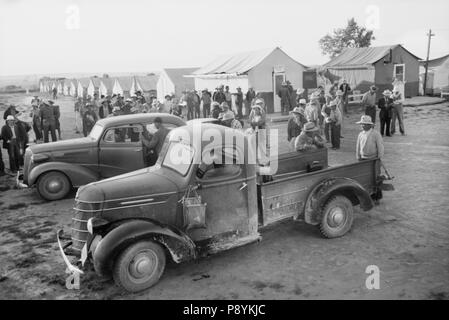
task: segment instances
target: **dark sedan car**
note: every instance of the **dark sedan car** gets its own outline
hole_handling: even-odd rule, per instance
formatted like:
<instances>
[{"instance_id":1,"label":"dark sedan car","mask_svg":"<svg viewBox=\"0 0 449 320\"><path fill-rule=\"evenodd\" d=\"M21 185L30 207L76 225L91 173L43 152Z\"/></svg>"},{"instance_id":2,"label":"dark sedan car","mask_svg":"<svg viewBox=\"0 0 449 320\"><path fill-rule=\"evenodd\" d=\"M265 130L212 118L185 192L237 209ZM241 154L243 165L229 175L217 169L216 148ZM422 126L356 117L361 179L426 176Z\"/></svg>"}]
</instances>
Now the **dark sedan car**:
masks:
<instances>
[{"instance_id":1,"label":"dark sedan car","mask_svg":"<svg viewBox=\"0 0 449 320\"><path fill-rule=\"evenodd\" d=\"M96 181L132 171L145 167L145 158L143 145L139 133L146 130L150 135L156 131L153 121L157 117L161 118L164 126L169 130L184 125L185 121L175 116L167 114L151 113L147 114L138 114L119 116L102 119L97 122L88 136L83 138L66 140L50 143L33 145L26 150L23 174L19 178L18 185L30 187L36 186L40 196L47 200L56 200L65 197L71 189Z\"/></svg>"}]
</instances>

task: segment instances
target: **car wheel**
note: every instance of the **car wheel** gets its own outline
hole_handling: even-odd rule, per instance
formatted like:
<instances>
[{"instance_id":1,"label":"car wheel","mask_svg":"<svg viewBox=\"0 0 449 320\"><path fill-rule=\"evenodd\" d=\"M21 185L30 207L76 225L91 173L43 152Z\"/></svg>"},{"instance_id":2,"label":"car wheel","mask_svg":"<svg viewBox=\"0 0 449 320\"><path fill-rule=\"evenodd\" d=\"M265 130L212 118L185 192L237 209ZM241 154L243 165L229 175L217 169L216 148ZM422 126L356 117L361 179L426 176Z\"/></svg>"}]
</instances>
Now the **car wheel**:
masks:
<instances>
[{"instance_id":1,"label":"car wheel","mask_svg":"<svg viewBox=\"0 0 449 320\"><path fill-rule=\"evenodd\" d=\"M347 233L350 229L352 225L353 221L353 206L350 200L344 196L334 196L327 201L322 208L321 213L321 217L320 230L323 236L327 238L333 238L340 237Z\"/></svg>"},{"instance_id":2,"label":"car wheel","mask_svg":"<svg viewBox=\"0 0 449 320\"><path fill-rule=\"evenodd\" d=\"M152 241L142 241L131 245L122 252L115 261L113 268L113 276L115 283L129 292L138 292L149 288L156 284L164 271L166 262L166 257L163 248L158 244Z\"/></svg>"},{"instance_id":3,"label":"car wheel","mask_svg":"<svg viewBox=\"0 0 449 320\"><path fill-rule=\"evenodd\" d=\"M39 177L37 184L37 189L40 196L46 200L52 201L53 200L58 200L64 198L69 192L71 188L71 184L69 180L66 175L60 172L53 171L44 174Z\"/></svg>"}]
</instances>

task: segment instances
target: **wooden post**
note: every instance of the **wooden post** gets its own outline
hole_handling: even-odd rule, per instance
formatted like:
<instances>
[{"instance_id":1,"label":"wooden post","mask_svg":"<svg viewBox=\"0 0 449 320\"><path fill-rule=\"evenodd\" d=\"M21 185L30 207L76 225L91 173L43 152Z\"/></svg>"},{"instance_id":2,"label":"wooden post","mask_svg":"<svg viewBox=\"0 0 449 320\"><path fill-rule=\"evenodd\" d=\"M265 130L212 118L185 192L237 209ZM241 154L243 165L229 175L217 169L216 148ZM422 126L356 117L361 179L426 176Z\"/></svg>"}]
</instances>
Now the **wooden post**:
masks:
<instances>
[{"instance_id":1,"label":"wooden post","mask_svg":"<svg viewBox=\"0 0 449 320\"><path fill-rule=\"evenodd\" d=\"M429 56L430 51L431 37L435 35L434 33L433 35L431 29L429 29L429 33L427 34L428 38L428 44L426 61L425 66L424 86L423 91L423 96L427 95L426 94L427 84L428 66Z\"/></svg>"}]
</instances>

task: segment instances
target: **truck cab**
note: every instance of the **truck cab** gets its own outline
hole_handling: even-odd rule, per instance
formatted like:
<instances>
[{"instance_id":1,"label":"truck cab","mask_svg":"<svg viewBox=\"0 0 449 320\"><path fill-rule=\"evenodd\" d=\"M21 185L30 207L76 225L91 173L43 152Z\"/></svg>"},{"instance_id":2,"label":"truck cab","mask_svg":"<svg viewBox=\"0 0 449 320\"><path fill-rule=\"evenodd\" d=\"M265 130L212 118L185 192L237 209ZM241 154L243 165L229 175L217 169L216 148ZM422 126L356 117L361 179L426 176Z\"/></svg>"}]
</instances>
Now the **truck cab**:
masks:
<instances>
[{"instance_id":1,"label":"truck cab","mask_svg":"<svg viewBox=\"0 0 449 320\"><path fill-rule=\"evenodd\" d=\"M65 140L50 143L31 145L25 152L23 173L18 177L18 185L22 187L31 187L35 186L40 196L47 200L56 200L64 198L71 189L96 181L140 169L146 166L142 142L139 137L139 132L145 130L152 134L156 130L153 124L155 117L161 117L164 127L171 129L185 125L184 121L176 116L165 114L153 113L149 114L138 114L119 116L102 119L97 122L88 136L83 138Z\"/></svg>"},{"instance_id":2,"label":"truck cab","mask_svg":"<svg viewBox=\"0 0 449 320\"><path fill-rule=\"evenodd\" d=\"M318 225L323 235L329 238L343 236L351 228L353 217L353 206L359 205L363 211L373 208L373 200L380 199L382 182L378 159L337 167L328 167L326 148L304 153L295 152L271 158L269 166L259 164L254 154L253 139L239 131L209 123L189 123L185 126L170 131L155 166L89 184L79 189L75 201L75 214L72 224L71 242L66 245L61 244L64 237L62 230L58 231L58 240L62 254L69 268L74 272L84 272L69 262L66 254L71 253L80 256L82 266L87 259L92 259L96 274L103 276L112 276L118 285L131 292L143 290L155 284L163 273L167 258L179 263L243 245L259 240L265 227L286 219L300 220L312 225Z\"/></svg>"}]
</instances>

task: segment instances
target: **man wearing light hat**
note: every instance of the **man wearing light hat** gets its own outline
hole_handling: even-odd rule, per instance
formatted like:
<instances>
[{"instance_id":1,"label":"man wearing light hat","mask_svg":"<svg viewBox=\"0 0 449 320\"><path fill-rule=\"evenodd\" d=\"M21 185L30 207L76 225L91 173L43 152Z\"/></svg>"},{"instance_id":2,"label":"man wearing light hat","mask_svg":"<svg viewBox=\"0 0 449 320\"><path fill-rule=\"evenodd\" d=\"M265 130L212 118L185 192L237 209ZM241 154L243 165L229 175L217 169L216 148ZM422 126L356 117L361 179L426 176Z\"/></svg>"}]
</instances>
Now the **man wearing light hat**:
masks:
<instances>
[{"instance_id":1,"label":"man wearing light hat","mask_svg":"<svg viewBox=\"0 0 449 320\"><path fill-rule=\"evenodd\" d=\"M392 109L393 101L391 98L391 91L387 89L388 90L384 90L383 95L378 101L378 107L380 110L379 114L380 124L380 132L383 137L385 132L386 136L391 136L390 131L390 124L392 113Z\"/></svg>"},{"instance_id":2,"label":"man wearing light hat","mask_svg":"<svg viewBox=\"0 0 449 320\"><path fill-rule=\"evenodd\" d=\"M361 104L365 109L365 115L369 115L372 119L373 125L375 124L376 116L376 93L377 89L374 85L370 87L369 91L365 93L362 99Z\"/></svg>"},{"instance_id":3,"label":"man wearing light hat","mask_svg":"<svg viewBox=\"0 0 449 320\"><path fill-rule=\"evenodd\" d=\"M221 119L221 124L227 127L234 129L242 129L242 125L241 125L240 121L236 120L233 112L227 112L229 113L225 113Z\"/></svg>"},{"instance_id":4,"label":"man wearing light hat","mask_svg":"<svg viewBox=\"0 0 449 320\"><path fill-rule=\"evenodd\" d=\"M23 139L27 134L23 127L18 125L14 116L9 114L6 118L6 124L2 127L0 136L2 137L3 143L3 148L7 149L9 157L10 169L12 173L16 173L19 169L21 161L21 156L20 149L21 143Z\"/></svg>"},{"instance_id":5,"label":"man wearing light hat","mask_svg":"<svg viewBox=\"0 0 449 320\"><path fill-rule=\"evenodd\" d=\"M382 158L384 154L384 148L383 141L382 137L379 132L373 129L374 125L369 115L362 115L361 120L356 124L360 124L362 128L362 132L359 134L356 145L356 159L359 161L374 159L378 158Z\"/></svg>"},{"instance_id":6,"label":"man wearing light hat","mask_svg":"<svg viewBox=\"0 0 449 320\"><path fill-rule=\"evenodd\" d=\"M316 124L318 127L319 119L319 113L321 110L319 102L319 93L315 92L311 94L310 103L306 105L305 110L305 116L308 122L312 122Z\"/></svg>"},{"instance_id":7,"label":"man wearing light hat","mask_svg":"<svg viewBox=\"0 0 449 320\"><path fill-rule=\"evenodd\" d=\"M300 135L296 137L295 142L295 147L296 151L305 151L312 150L324 147L324 142L323 138L319 134L319 127L315 123L311 122L307 122L304 126L302 131Z\"/></svg>"},{"instance_id":8,"label":"man wearing light hat","mask_svg":"<svg viewBox=\"0 0 449 320\"><path fill-rule=\"evenodd\" d=\"M304 111L303 109L299 107L295 107L291 112L291 116L288 121L287 128L287 140L289 141L291 149L294 150L294 144L296 137L300 135L301 132L304 125L307 121L304 115Z\"/></svg>"}]
</instances>

